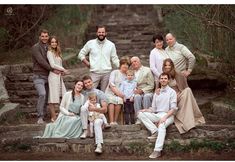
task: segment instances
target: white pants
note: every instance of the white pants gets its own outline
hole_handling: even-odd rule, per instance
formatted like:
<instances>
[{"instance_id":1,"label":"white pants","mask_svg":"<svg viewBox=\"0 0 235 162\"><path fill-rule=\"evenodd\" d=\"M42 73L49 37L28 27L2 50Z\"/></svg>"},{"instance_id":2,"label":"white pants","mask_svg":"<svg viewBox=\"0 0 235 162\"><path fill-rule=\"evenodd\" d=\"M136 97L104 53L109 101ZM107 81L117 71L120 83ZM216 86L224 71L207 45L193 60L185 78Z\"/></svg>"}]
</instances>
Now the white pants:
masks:
<instances>
[{"instance_id":1,"label":"white pants","mask_svg":"<svg viewBox=\"0 0 235 162\"><path fill-rule=\"evenodd\" d=\"M140 121L141 120L146 127L152 134L156 132L158 132L158 135L156 140L155 145L154 151L161 151L163 148L163 146L166 134L166 128L171 124L174 122L174 116L170 116L165 122L165 123L160 124L158 128L157 127L154 123L155 122L159 121L159 120L168 113L164 112L160 112L156 114L155 113L145 112L139 112L139 113L137 117Z\"/></svg>"},{"instance_id":2,"label":"white pants","mask_svg":"<svg viewBox=\"0 0 235 162\"><path fill-rule=\"evenodd\" d=\"M103 119L95 119L94 122L94 126L95 140L96 144L101 143L103 143L103 134L102 129ZM88 108L84 106L84 108L82 105L81 110L81 111L80 115L83 129L87 130L88 126L88 117L89 113Z\"/></svg>"}]
</instances>

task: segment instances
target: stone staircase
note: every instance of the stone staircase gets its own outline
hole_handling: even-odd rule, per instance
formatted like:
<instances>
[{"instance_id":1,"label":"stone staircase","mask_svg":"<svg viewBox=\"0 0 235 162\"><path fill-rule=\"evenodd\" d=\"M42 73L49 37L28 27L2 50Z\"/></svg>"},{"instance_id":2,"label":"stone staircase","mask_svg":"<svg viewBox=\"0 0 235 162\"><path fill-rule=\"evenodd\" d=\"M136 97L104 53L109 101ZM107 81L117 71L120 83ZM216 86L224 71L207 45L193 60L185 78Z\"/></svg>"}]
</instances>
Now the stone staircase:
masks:
<instances>
[{"instance_id":1,"label":"stone staircase","mask_svg":"<svg viewBox=\"0 0 235 162\"><path fill-rule=\"evenodd\" d=\"M47 139L35 138L34 137L42 135L45 125L27 124L23 124L15 126L0 126L0 152L5 151L11 151L13 146L15 150L21 150L33 152L43 152L47 153L54 152L67 152L86 153L90 153L94 151L94 138L80 139L51 138ZM148 140L147 138L149 134L145 127L141 125L118 125L120 126L113 127L104 131L104 153L119 153L144 154L148 154L152 151L155 141L156 140ZM165 144L170 144L174 141L178 141L180 144L185 145L189 144L193 140L201 141L204 139L224 141L230 139L235 139L235 126L221 125L207 125L199 126L195 129L190 130L187 134L180 135L174 125L169 127L166 139Z\"/></svg>"}]
</instances>

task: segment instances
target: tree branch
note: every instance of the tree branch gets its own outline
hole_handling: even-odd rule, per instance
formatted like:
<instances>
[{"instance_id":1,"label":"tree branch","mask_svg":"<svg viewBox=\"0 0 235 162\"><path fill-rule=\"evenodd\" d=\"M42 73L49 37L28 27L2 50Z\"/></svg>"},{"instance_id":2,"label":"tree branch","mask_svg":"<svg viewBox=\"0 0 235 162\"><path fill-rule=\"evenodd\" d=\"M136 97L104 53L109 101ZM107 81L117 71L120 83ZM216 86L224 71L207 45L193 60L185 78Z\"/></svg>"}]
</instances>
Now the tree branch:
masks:
<instances>
[{"instance_id":1,"label":"tree branch","mask_svg":"<svg viewBox=\"0 0 235 162\"><path fill-rule=\"evenodd\" d=\"M19 36L15 39L13 40L16 41L17 41L24 36L29 32L39 23L42 18L43 18L46 6L43 6L43 8L40 16L34 24L24 33Z\"/></svg>"},{"instance_id":2,"label":"tree branch","mask_svg":"<svg viewBox=\"0 0 235 162\"><path fill-rule=\"evenodd\" d=\"M202 20L207 22L211 25L215 25L216 26L225 28L235 33L235 29L233 29L233 28L221 23L221 22L213 20L214 19L209 19L206 17L193 13L192 12L188 10L183 7L179 6L181 5L176 5L176 6L185 12L191 15L201 19Z\"/></svg>"}]
</instances>

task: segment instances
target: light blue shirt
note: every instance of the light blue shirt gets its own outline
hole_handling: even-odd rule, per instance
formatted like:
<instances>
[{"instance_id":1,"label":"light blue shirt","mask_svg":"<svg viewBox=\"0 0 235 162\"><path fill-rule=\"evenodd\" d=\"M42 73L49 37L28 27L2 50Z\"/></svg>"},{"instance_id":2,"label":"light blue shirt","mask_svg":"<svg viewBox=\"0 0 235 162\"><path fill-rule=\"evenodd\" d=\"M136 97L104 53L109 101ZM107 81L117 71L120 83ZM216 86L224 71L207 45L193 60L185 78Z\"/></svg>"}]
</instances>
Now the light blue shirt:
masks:
<instances>
[{"instance_id":1,"label":"light blue shirt","mask_svg":"<svg viewBox=\"0 0 235 162\"><path fill-rule=\"evenodd\" d=\"M124 94L125 98L125 99L129 99L134 95L134 91L137 86L137 83L134 79L130 81L128 80L126 80L122 81L120 88L120 91Z\"/></svg>"},{"instance_id":2,"label":"light blue shirt","mask_svg":"<svg viewBox=\"0 0 235 162\"><path fill-rule=\"evenodd\" d=\"M160 93L159 95L155 93L154 94L152 102L152 106L151 108L153 112L167 112L172 109L177 109L175 110L179 109L177 107L177 95L175 91L175 90L168 86L167 86L164 88L165 89L161 88Z\"/></svg>"}]
</instances>

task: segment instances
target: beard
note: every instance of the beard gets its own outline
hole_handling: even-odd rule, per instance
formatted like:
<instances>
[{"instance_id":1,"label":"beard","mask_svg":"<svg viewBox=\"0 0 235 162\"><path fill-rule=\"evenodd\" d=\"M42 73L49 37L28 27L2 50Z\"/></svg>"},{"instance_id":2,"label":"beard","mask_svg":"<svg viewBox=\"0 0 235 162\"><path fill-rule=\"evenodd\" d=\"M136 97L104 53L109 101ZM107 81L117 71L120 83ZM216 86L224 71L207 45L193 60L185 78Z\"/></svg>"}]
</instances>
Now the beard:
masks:
<instances>
[{"instance_id":1,"label":"beard","mask_svg":"<svg viewBox=\"0 0 235 162\"><path fill-rule=\"evenodd\" d=\"M97 38L101 41L102 41L107 37L104 35L100 36L97 36Z\"/></svg>"}]
</instances>

